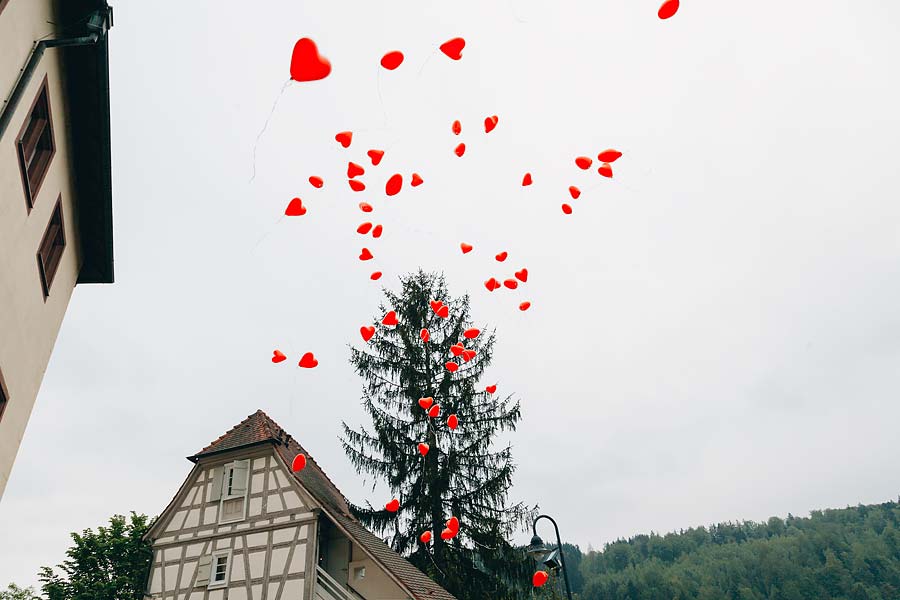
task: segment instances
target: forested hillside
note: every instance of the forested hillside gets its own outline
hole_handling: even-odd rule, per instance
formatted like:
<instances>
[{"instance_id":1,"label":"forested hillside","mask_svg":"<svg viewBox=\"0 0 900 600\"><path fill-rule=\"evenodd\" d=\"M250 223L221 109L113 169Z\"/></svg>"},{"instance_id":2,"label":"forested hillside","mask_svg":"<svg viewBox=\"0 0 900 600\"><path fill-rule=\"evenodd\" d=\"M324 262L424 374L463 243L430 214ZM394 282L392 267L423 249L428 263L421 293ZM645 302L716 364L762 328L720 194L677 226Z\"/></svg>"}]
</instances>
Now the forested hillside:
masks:
<instances>
[{"instance_id":1,"label":"forested hillside","mask_svg":"<svg viewBox=\"0 0 900 600\"><path fill-rule=\"evenodd\" d=\"M609 544L600 552L581 553L578 548L566 544L566 558L573 573L573 587L580 600L724 600L821 600L832 599L863 600L900 600L900 503L891 503L813 512L809 518L772 518L765 522L726 523L661 535L641 535Z\"/></svg>"}]
</instances>

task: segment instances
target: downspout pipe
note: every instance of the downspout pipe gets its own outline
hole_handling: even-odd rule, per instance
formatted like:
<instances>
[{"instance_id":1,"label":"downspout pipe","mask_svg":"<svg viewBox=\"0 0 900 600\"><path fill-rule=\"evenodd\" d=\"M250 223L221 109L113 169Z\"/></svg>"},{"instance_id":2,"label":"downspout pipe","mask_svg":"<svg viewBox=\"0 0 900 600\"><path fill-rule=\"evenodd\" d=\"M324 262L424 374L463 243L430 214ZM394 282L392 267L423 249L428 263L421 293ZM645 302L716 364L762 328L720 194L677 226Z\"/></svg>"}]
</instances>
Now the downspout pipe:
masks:
<instances>
[{"instance_id":1,"label":"downspout pipe","mask_svg":"<svg viewBox=\"0 0 900 600\"><path fill-rule=\"evenodd\" d=\"M34 45L26 65L22 68L12 90L0 109L0 139L4 135L26 88L32 77L46 49L51 48L92 45L104 38L108 30L112 25L112 7L106 6L105 8L94 12L88 19L86 27L93 32L81 36L37 41Z\"/></svg>"}]
</instances>

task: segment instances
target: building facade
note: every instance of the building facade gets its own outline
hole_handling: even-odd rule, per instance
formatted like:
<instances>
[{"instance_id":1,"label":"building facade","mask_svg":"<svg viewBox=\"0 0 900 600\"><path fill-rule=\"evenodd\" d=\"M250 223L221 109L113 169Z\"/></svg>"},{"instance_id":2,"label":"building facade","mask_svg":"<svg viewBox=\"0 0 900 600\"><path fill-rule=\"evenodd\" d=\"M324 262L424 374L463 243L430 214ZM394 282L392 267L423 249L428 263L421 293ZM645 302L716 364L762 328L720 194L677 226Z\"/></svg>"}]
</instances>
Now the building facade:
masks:
<instances>
[{"instance_id":1,"label":"building facade","mask_svg":"<svg viewBox=\"0 0 900 600\"><path fill-rule=\"evenodd\" d=\"M152 542L153 558L145 598L153 600L453 600L453 596L388 547L353 516L346 499L317 464L298 443L264 413L259 410L189 459L195 464L179 491L145 536ZM293 473L292 462L300 453L307 457L305 468Z\"/></svg>"},{"instance_id":2,"label":"building facade","mask_svg":"<svg viewBox=\"0 0 900 600\"><path fill-rule=\"evenodd\" d=\"M111 10L104 0L0 0L0 150L0 498L4 491L73 289L77 283L109 283L113 282L110 145L107 31L111 23Z\"/></svg>"}]
</instances>

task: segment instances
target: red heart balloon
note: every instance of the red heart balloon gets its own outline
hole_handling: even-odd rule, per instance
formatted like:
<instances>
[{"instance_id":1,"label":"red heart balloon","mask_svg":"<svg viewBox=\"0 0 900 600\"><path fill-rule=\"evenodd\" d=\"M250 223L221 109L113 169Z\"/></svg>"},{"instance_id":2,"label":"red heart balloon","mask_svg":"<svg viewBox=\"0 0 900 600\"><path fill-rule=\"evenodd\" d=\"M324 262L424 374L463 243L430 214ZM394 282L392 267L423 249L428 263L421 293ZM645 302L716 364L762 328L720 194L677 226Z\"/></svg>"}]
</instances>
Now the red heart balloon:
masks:
<instances>
[{"instance_id":1,"label":"red heart balloon","mask_svg":"<svg viewBox=\"0 0 900 600\"><path fill-rule=\"evenodd\" d=\"M612 167L608 163L604 163L599 167L598 172L601 175L608 178L613 178L613 172Z\"/></svg>"},{"instance_id":2,"label":"red heart balloon","mask_svg":"<svg viewBox=\"0 0 900 600\"><path fill-rule=\"evenodd\" d=\"M419 538L422 543L427 544L431 539L432 535L430 531L424 531Z\"/></svg>"},{"instance_id":3,"label":"red heart balloon","mask_svg":"<svg viewBox=\"0 0 900 600\"><path fill-rule=\"evenodd\" d=\"M412 187L416 187L422 184L423 183L423 179L421 177L418 173L413 173L411 179L411 185Z\"/></svg>"},{"instance_id":4,"label":"red heart balloon","mask_svg":"<svg viewBox=\"0 0 900 600\"><path fill-rule=\"evenodd\" d=\"M622 153L616 150L612 149L608 149L598 154L598 161L605 163L611 163L615 161L622 156Z\"/></svg>"},{"instance_id":5,"label":"red heart balloon","mask_svg":"<svg viewBox=\"0 0 900 600\"><path fill-rule=\"evenodd\" d=\"M420 337L425 344L429 341L430 337L428 330L423 328L420 333Z\"/></svg>"},{"instance_id":6,"label":"red heart balloon","mask_svg":"<svg viewBox=\"0 0 900 600\"><path fill-rule=\"evenodd\" d=\"M458 419L457 415L453 414L449 415L449 416L447 420L447 424L450 429L455 430L458 426Z\"/></svg>"},{"instance_id":7,"label":"red heart balloon","mask_svg":"<svg viewBox=\"0 0 900 600\"><path fill-rule=\"evenodd\" d=\"M569 204L563 203L562 206L562 210L566 215L572 214L572 208Z\"/></svg>"},{"instance_id":8,"label":"red heart balloon","mask_svg":"<svg viewBox=\"0 0 900 600\"><path fill-rule=\"evenodd\" d=\"M402 185L403 180L401 174L395 174L390 177L386 184L385 189L387 196L393 196L400 192Z\"/></svg>"},{"instance_id":9,"label":"red heart balloon","mask_svg":"<svg viewBox=\"0 0 900 600\"><path fill-rule=\"evenodd\" d=\"M299 198L293 198L289 203L285 211L285 216L301 216L306 214L307 210L306 208L302 206L302 200Z\"/></svg>"},{"instance_id":10,"label":"red heart balloon","mask_svg":"<svg viewBox=\"0 0 900 600\"><path fill-rule=\"evenodd\" d=\"M569 192L572 198L574 199L578 199L581 195L581 191L575 186L570 186L569 188Z\"/></svg>"},{"instance_id":11,"label":"red heart balloon","mask_svg":"<svg viewBox=\"0 0 900 600\"><path fill-rule=\"evenodd\" d=\"M489 133L495 128L498 123L498 116L495 115L490 117L485 118L484 125L485 133Z\"/></svg>"},{"instance_id":12,"label":"red heart balloon","mask_svg":"<svg viewBox=\"0 0 900 600\"><path fill-rule=\"evenodd\" d=\"M302 356L300 362L299 360L298 366L304 368L313 368L317 366L318 362L315 358L312 352L307 352Z\"/></svg>"},{"instance_id":13,"label":"red heart balloon","mask_svg":"<svg viewBox=\"0 0 900 600\"><path fill-rule=\"evenodd\" d=\"M374 335L376 330L374 326L365 326L360 328L360 332L362 337L365 342L368 342Z\"/></svg>"},{"instance_id":14,"label":"red heart balloon","mask_svg":"<svg viewBox=\"0 0 900 600\"><path fill-rule=\"evenodd\" d=\"M364 235L368 233L372 228L372 226L373 226L371 222L364 222L357 228L357 232Z\"/></svg>"},{"instance_id":15,"label":"red heart balloon","mask_svg":"<svg viewBox=\"0 0 900 600\"><path fill-rule=\"evenodd\" d=\"M454 60L460 60L462 51L465 46L465 40L459 37L449 40L440 46L440 49L445 55Z\"/></svg>"},{"instance_id":16,"label":"red heart balloon","mask_svg":"<svg viewBox=\"0 0 900 600\"><path fill-rule=\"evenodd\" d=\"M439 317L444 318L448 318L449 316L449 306L442 306L436 313Z\"/></svg>"},{"instance_id":17,"label":"red heart balloon","mask_svg":"<svg viewBox=\"0 0 900 600\"><path fill-rule=\"evenodd\" d=\"M583 156L575 158L575 162L578 167L583 170L587 170L592 165L592 159L588 157Z\"/></svg>"},{"instance_id":18,"label":"red heart balloon","mask_svg":"<svg viewBox=\"0 0 900 600\"><path fill-rule=\"evenodd\" d=\"M372 253L366 248L363 248L359 257L359 260L364 261L371 260L373 257Z\"/></svg>"},{"instance_id":19,"label":"red heart balloon","mask_svg":"<svg viewBox=\"0 0 900 600\"><path fill-rule=\"evenodd\" d=\"M390 512L397 512L399 508L400 504L398 499L394 498L389 502L385 505L385 509Z\"/></svg>"},{"instance_id":20,"label":"red heart balloon","mask_svg":"<svg viewBox=\"0 0 900 600\"><path fill-rule=\"evenodd\" d=\"M453 515L446 523L447 528L454 532L458 532L460 526L458 518Z\"/></svg>"},{"instance_id":21,"label":"red heart balloon","mask_svg":"<svg viewBox=\"0 0 900 600\"><path fill-rule=\"evenodd\" d=\"M381 65L388 70L393 70L400 66L405 58L401 51L391 51L384 55L381 60Z\"/></svg>"},{"instance_id":22,"label":"red heart balloon","mask_svg":"<svg viewBox=\"0 0 900 600\"><path fill-rule=\"evenodd\" d=\"M359 204L359 208L360 208L362 212L364 212L368 213L373 211L373 207L369 204L365 202L360 202Z\"/></svg>"},{"instance_id":23,"label":"red heart balloon","mask_svg":"<svg viewBox=\"0 0 900 600\"><path fill-rule=\"evenodd\" d=\"M382 224L377 224L372 231L372 234L373 238L378 238L382 235L383 229Z\"/></svg>"},{"instance_id":24,"label":"red heart balloon","mask_svg":"<svg viewBox=\"0 0 900 600\"><path fill-rule=\"evenodd\" d=\"M451 361L446 363L446 368L449 372L453 373L457 371L459 369L459 365L456 363Z\"/></svg>"},{"instance_id":25,"label":"red heart balloon","mask_svg":"<svg viewBox=\"0 0 900 600\"><path fill-rule=\"evenodd\" d=\"M351 179L355 177L363 175L365 172L363 167L351 161L348 164L347 177Z\"/></svg>"},{"instance_id":26,"label":"red heart balloon","mask_svg":"<svg viewBox=\"0 0 900 600\"><path fill-rule=\"evenodd\" d=\"M395 311L391 310L385 316L382 321L382 324L386 326L395 326L399 323L397 315Z\"/></svg>"},{"instance_id":27,"label":"red heart balloon","mask_svg":"<svg viewBox=\"0 0 900 600\"><path fill-rule=\"evenodd\" d=\"M520 311L525 311L529 309L532 303L527 301L522 303L519 306Z\"/></svg>"},{"instance_id":28,"label":"red heart balloon","mask_svg":"<svg viewBox=\"0 0 900 600\"><path fill-rule=\"evenodd\" d=\"M428 410L429 408L433 403L433 399L434 398L430 397L419 398L418 403L424 410Z\"/></svg>"},{"instance_id":29,"label":"red heart balloon","mask_svg":"<svg viewBox=\"0 0 900 600\"><path fill-rule=\"evenodd\" d=\"M373 166L377 166L381 161L384 155L384 151L376 149L372 149L367 152L367 154L370 158Z\"/></svg>"},{"instance_id":30,"label":"red heart balloon","mask_svg":"<svg viewBox=\"0 0 900 600\"><path fill-rule=\"evenodd\" d=\"M447 540L451 539L458 533L448 528L446 528L442 531L441 535L442 539Z\"/></svg>"},{"instance_id":31,"label":"red heart balloon","mask_svg":"<svg viewBox=\"0 0 900 600\"><path fill-rule=\"evenodd\" d=\"M526 173L523 178L522 185L523 187L532 185L533 182L532 177L530 173Z\"/></svg>"},{"instance_id":32,"label":"red heart balloon","mask_svg":"<svg viewBox=\"0 0 900 600\"><path fill-rule=\"evenodd\" d=\"M505 286L510 289L516 289L518 286L518 281L515 279L506 279L504 282L504 286Z\"/></svg>"},{"instance_id":33,"label":"red heart balloon","mask_svg":"<svg viewBox=\"0 0 900 600\"><path fill-rule=\"evenodd\" d=\"M475 328L471 328L464 331L463 336L467 339L473 339L477 338L480 333L480 330Z\"/></svg>"},{"instance_id":34,"label":"red heart balloon","mask_svg":"<svg viewBox=\"0 0 900 600\"><path fill-rule=\"evenodd\" d=\"M271 360L272 362L277 364L286 360L286 356L279 350L277 349L273 351L273 356Z\"/></svg>"},{"instance_id":35,"label":"red heart balloon","mask_svg":"<svg viewBox=\"0 0 900 600\"><path fill-rule=\"evenodd\" d=\"M374 281L375 281L379 280L382 276L382 272L378 271L374 271L370 276L370 279Z\"/></svg>"},{"instance_id":36,"label":"red heart balloon","mask_svg":"<svg viewBox=\"0 0 900 600\"><path fill-rule=\"evenodd\" d=\"M310 184L317 188L322 188L324 184L324 182L322 178L317 176L310 176L309 179Z\"/></svg>"},{"instance_id":37,"label":"red heart balloon","mask_svg":"<svg viewBox=\"0 0 900 600\"><path fill-rule=\"evenodd\" d=\"M358 192L365 190L365 184L358 180L352 179L348 180L348 184L353 191Z\"/></svg>"},{"instance_id":38,"label":"red heart balloon","mask_svg":"<svg viewBox=\"0 0 900 600\"><path fill-rule=\"evenodd\" d=\"M450 348L452 355L457 357L461 355L465 349L461 343L453 344Z\"/></svg>"},{"instance_id":39,"label":"red heart balloon","mask_svg":"<svg viewBox=\"0 0 900 600\"><path fill-rule=\"evenodd\" d=\"M304 454L299 454L293 458L291 468L293 472L298 472L304 469L308 460Z\"/></svg>"},{"instance_id":40,"label":"red heart balloon","mask_svg":"<svg viewBox=\"0 0 900 600\"><path fill-rule=\"evenodd\" d=\"M460 143L454 150L454 152L458 157L462 157L465 153L466 147L464 143Z\"/></svg>"},{"instance_id":41,"label":"red heart balloon","mask_svg":"<svg viewBox=\"0 0 900 600\"><path fill-rule=\"evenodd\" d=\"M473 250L473 246L470 244L464 242L460 244L460 248L461 248L463 254L467 254Z\"/></svg>"},{"instance_id":42,"label":"red heart balloon","mask_svg":"<svg viewBox=\"0 0 900 600\"><path fill-rule=\"evenodd\" d=\"M679 7L679 0L666 0L661 6L658 11L658 15L660 19L667 19L674 15L678 11Z\"/></svg>"},{"instance_id":43,"label":"red heart balloon","mask_svg":"<svg viewBox=\"0 0 900 600\"><path fill-rule=\"evenodd\" d=\"M493 385L488 386L484 389L486 389L487 393L491 394L495 393L497 389L497 385L495 384Z\"/></svg>"},{"instance_id":44,"label":"red heart balloon","mask_svg":"<svg viewBox=\"0 0 900 600\"><path fill-rule=\"evenodd\" d=\"M508 256L508 252L504 251L496 255L495 258L498 262L502 262L505 261Z\"/></svg>"},{"instance_id":45,"label":"red heart balloon","mask_svg":"<svg viewBox=\"0 0 900 600\"><path fill-rule=\"evenodd\" d=\"M452 124L452 128L451 126L452 131L455 135L459 135L461 132L461 124L459 120L455 120Z\"/></svg>"},{"instance_id":46,"label":"red heart balloon","mask_svg":"<svg viewBox=\"0 0 900 600\"><path fill-rule=\"evenodd\" d=\"M476 352L477 351L465 349L467 350L463 350L462 355L464 362L468 362L474 358L477 354Z\"/></svg>"},{"instance_id":47,"label":"red heart balloon","mask_svg":"<svg viewBox=\"0 0 900 600\"><path fill-rule=\"evenodd\" d=\"M419 443L418 445L418 449L419 453L423 456L426 456L429 451L430 448L428 444L424 443Z\"/></svg>"},{"instance_id":48,"label":"red heart balloon","mask_svg":"<svg viewBox=\"0 0 900 600\"><path fill-rule=\"evenodd\" d=\"M547 581L549 577L548 572L541 570L534 572L533 579L533 583L534 587L540 587L544 585Z\"/></svg>"},{"instance_id":49,"label":"red heart balloon","mask_svg":"<svg viewBox=\"0 0 900 600\"><path fill-rule=\"evenodd\" d=\"M436 313L443 305L442 301L436 300L432 300L431 302L430 300L430 305L433 311Z\"/></svg>"},{"instance_id":50,"label":"red heart balloon","mask_svg":"<svg viewBox=\"0 0 900 600\"><path fill-rule=\"evenodd\" d=\"M345 131L337 134L336 133L335 140L338 141L344 148L348 148L351 144L353 135L351 131Z\"/></svg>"},{"instance_id":51,"label":"red heart balloon","mask_svg":"<svg viewBox=\"0 0 900 600\"><path fill-rule=\"evenodd\" d=\"M432 418L436 418L439 414L440 410L439 405L435 404L431 408L428 412L428 416Z\"/></svg>"},{"instance_id":52,"label":"red heart balloon","mask_svg":"<svg viewBox=\"0 0 900 600\"><path fill-rule=\"evenodd\" d=\"M331 71L331 66L330 62L319 54L315 43L310 38L301 38L296 43L293 49L290 67L290 79L300 82L320 80L328 76Z\"/></svg>"},{"instance_id":53,"label":"red heart balloon","mask_svg":"<svg viewBox=\"0 0 900 600\"><path fill-rule=\"evenodd\" d=\"M515 272L515 277L524 283L525 282L527 282L528 275L528 271L525 267L519 271Z\"/></svg>"},{"instance_id":54,"label":"red heart balloon","mask_svg":"<svg viewBox=\"0 0 900 600\"><path fill-rule=\"evenodd\" d=\"M485 282L485 285L488 291L492 292L499 288L501 284L493 277Z\"/></svg>"}]
</instances>

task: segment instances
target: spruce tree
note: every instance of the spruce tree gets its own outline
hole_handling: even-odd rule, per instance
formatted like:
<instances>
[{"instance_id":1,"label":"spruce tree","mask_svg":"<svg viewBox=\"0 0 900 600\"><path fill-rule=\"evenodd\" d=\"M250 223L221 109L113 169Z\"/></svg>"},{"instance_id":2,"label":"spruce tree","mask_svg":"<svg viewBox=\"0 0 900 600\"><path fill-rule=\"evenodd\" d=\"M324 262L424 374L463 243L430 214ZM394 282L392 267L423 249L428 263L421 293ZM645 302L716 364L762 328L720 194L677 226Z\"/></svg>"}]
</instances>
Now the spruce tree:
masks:
<instances>
[{"instance_id":1,"label":"spruce tree","mask_svg":"<svg viewBox=\"0 0 900 600\"><path fill-rule=\"evenodd\" d=\"M507 540L532 512L522 503L507 505L507 495L515 468L509 445L495 449L496 436L504 431L514 431L520 416L520 404L511 397L488 393L481 377L491 358L496 333L483 330L475 339L464 339L464 332L471 327L468 296L450 299L443 276L420 272L401 277L402 291L398 294L385 289L385 301L380 305L375 336L360 349L352 348L351 363L364 381L362 404L372 420L371 428L354 429L344 423L343 446L358 473L370 473L386 483L401 505L395 513L369 503L352 507L362 523L380 533L388 532L389 544L461 600L518 598L521 582L530 579L529 565L522 552L513 548ZM448 541L440 535L451 515L460 519L459 533ZM451 346L459 342L477 354L467 362L451 353ZM429 397L440 407L440 416L431 419L418 400ZM433 299L449 307L449 316L441 318L430 305ZM400 322L394 327L382 325L382 317L393 309ZM452 431L447 421L450 414L458 415L458 427ZM428 529L433 533L430 543L423 543L419 536ZM460 365L456 372L450 372L445 365L451 361ZM423 458L417 444L426 443L430 448ZM429 341L423 342L421 330L428 330Z\"/></svg>"}]
</instances>

